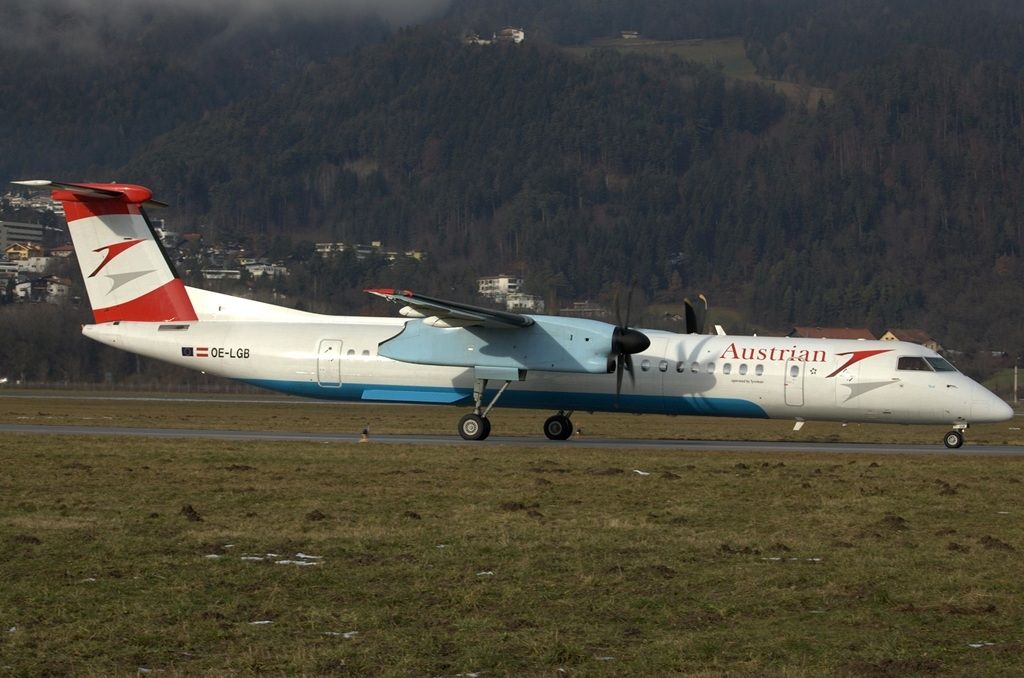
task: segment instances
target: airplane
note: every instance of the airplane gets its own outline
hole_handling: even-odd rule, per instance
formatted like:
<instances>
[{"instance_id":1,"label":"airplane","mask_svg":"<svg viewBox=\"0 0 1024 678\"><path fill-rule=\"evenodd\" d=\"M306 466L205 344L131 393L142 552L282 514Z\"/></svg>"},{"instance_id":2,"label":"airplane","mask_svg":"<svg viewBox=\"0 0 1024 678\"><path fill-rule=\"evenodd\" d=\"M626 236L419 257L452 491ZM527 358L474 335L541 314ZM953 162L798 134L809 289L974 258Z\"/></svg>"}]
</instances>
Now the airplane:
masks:
<instances>
[{"instance_id":1,"label":"airplane","mask_svg":"<svg viewBox=\"0 0 1024 678\"><path fill-rule=\"evenodd\" d=\"M589 319L503 312L392 288L368 289L369 293L400 306L399 317L364 317L317 314L186 286L157 239L145 208L162 206L145 187L129 184L69 183L37 180L13 183L50 192L63 206L95 322L82 326L85 337L122 350L288 394L343 401L473 406L458 422L457 431L466 440L485 440L491 431L490 413L495 406L555 410L542 426L547 439L566 440L573 434L572 414L576 411L700 415L793 420L798 431L806 421L875 422L952 426L942 439L947 448L960 448L969 424L1006 421L1015 414L1009 405L929 349L907 342L744 336L703 333L704 308L686 303L687 333L631 328L628 318L615 324Z\"/></svg>"}]
</instances>

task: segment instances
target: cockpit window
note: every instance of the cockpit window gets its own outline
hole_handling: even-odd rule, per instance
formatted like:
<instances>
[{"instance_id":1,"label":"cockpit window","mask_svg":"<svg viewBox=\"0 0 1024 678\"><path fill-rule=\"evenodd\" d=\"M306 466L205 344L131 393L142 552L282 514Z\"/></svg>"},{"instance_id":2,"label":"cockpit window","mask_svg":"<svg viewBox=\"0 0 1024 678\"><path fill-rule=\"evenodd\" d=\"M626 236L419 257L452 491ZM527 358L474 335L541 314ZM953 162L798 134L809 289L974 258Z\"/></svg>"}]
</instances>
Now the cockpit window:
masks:
<instances>
[{"instance_id":1,"label":"cockpit window","mask_svg":"<svg viewBox=\"0 0 1024 678\"><path fill-rule=\"evenodd\" d=\"M925 359L928 363L937 372L953 372L957 371L955 367L943 358L939 357L926 357Z\"/></svg>"},{"instance_id":2,"label":"cockpit window","mask_svg":"<svg viewBox=\"0 0 1024 678\"><path fill-rule=\"evenodd\" d=\"M923 357L915 356L905 356L899 358L897 369L899 370L922 371L933 371L929 364Z\"/></svg>"}]
</instances>

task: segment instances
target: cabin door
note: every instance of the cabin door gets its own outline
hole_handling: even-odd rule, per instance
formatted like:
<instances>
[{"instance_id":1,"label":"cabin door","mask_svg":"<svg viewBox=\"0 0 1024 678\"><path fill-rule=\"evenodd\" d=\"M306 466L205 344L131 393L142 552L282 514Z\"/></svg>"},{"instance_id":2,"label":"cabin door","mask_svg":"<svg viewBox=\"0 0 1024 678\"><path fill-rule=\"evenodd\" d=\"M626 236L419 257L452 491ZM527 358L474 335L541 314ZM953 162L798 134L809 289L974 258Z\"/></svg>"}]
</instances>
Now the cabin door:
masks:
<instances>
[{"instance_id":1,"label":"cabin door","mask_svg":"<svg viewBox=\"0 0 1024 678\"><path fill-rule=\"evenodd\" d=\"M318 385L326 387L341 387L341 374L342 340L325 339L320 341L317 359L317 367Z\"/></svg>"},{"instance_id":2,"label":"cabin door","mask_svg":"<svg viewBox=\"0 0 1024 678\"><path fill-rule=\"evenodd\" d=\"M795 361L791 360L786 362L784 386L785 394L785 404L791 406L804 406L804 375L806 368L806 363L801 361Z\"/></svg>"}]
</instances>

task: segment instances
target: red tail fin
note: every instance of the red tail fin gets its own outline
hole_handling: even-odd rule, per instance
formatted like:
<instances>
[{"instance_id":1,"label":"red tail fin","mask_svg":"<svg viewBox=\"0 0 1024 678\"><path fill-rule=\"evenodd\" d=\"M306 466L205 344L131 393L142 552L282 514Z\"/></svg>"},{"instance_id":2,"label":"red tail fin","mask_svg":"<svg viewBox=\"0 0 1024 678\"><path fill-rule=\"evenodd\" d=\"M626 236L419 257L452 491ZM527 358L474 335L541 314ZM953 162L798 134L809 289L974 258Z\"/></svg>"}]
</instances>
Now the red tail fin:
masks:
<instances>
[{"instance_id":1,"label":"red tail fin","mask_svg":"<svg viewBox=\"0 0 1024 678\"><path fill-rule=\"evenodd\" d=\"M96 322L127 321L178 321L197 320L197 316L180 279L159 243L143 209L144 205L163 205L154 201L148 188L124 184L74 184L45 181L14 182L30 186L51 188L53 199L62 203Z\"/></svg>"}]
</instances>

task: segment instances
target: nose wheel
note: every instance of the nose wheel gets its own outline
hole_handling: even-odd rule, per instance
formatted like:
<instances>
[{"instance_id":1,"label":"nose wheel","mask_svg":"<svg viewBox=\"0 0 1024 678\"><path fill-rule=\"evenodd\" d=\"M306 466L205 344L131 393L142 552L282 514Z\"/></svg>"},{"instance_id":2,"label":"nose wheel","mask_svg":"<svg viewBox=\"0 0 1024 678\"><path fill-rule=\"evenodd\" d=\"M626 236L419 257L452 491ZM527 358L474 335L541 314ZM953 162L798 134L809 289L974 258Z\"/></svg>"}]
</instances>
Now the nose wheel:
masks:
<instances>
[{"instance_id":1,"label":"nose wheel","mask_svg":"<svg viewBox=\"0 0 1024 678\"><path fill-rule=\"evenodd\" d=\"M952 430L945 434L944 441L945 446L950 449L958 449L964 444L964 436L961 430Z\"/></svg>"},{"instance_id":2,"label":"nose wheel","mask_svg":"<svg viewBox=\"0 0 1024 678\"><path fill-rule=\"evenodd\" d=\"M565 440L571 437L574 429L570 417L562 413L559 413L548 418L544 423L543 429L546 437L552 440Z\"/></svg>"}]
</instances>

